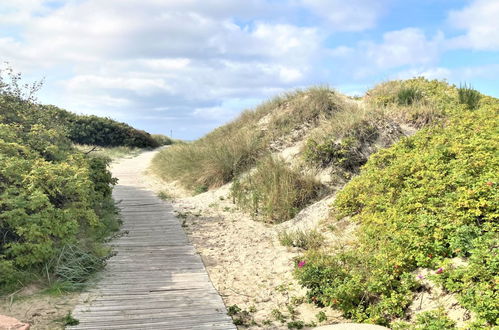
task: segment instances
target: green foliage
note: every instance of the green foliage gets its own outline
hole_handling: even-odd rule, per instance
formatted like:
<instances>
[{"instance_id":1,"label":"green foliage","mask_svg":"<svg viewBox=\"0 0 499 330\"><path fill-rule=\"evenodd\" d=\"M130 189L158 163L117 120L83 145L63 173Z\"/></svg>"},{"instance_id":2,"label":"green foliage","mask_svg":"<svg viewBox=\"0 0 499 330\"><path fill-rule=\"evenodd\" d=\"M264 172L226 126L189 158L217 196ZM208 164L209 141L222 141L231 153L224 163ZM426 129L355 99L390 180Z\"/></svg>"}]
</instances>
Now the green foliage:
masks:
<instances>
[{"instance_id":1,"label":"green foliage","mask_svg":"<svg viewBox=\"0 0 499 330\"><path fill-rule=\"evenodd\" d=\"M387 324L394 318L403 316L407 306L411 303L414 291L419 287L412 273L417 267L438 268L454 257L466 258L468 265L454 269L445 267L437 276L448 290L457 293L461 303L491 325L497 325L498 298L497 281L498 268L497 244L499 193L499 160L496 152L499 141L499 102L491 103L472 112L462 111L453 113L447 126L427 129L371 156L360 175L352 180L338 195L335 204L337 217L352 216L351 220L360 224L357 244L350 249L331 256L312 253L305 255L306 264L295 272L302 284L309 289L309 298L321 305L337 307L354 320Z\"/></svg>"},{"instance_id":2,"label":"green foliage","mask_svg":"<svg viewBox=\"0 0 499 330\"><path fill-rule=\"evenodd\" d=\"M478 91L474 89L470 86L465 85L464 86L460 86L458 89L458 94L459 102L462 104L466 105L470 110L474 110L478 108L480 103L481 95Z\"/></svg>"},{"instance_id":3,"label":"green foliage","mask_svg":"<svg viewBox=\"0 0 499 330\"><path fill-rule=\"evenodd\" d=\"M288 329L303 329L305 325L306 324L302 321L298 320L296 321L292 321L287 323L287 325Z\"/></svg>"},{"instance_id":4,"label":"green foliage","mask_svg":"<svg viewBox=\"0 0 499 330\"><path fill-rule=\"evenodd\" d=\"M65 317L60 320L61 323L65 326L74 326L79 324L79 320L75 319L70 312Z\"/></svg>"},{"instance_id":5,"label":"green foliage","mask_svg":"<svg viewBox=\"0 0 499 330\"><path fill-rule=\"evenodd\" d=\"M176 141L169 137L165 135L161 134L152 134L151 136L153 140L155 140L158 145L161 146L170 145L176 143Z\"/></svg>"},{"instance_id":6,"label":"green foliage","mask_svg":"<svg viewBox=\"0 0 499 330\"><path fill-rule=\"evenodd\" d=\"M102 269L105 264L105 258L97 256L89 251L84 249L79 245L72 244L63 246L59 249L58 254L49 264L53 275L62 285L66 291L79 289L83 287L86 280L97 271Z\"/></svg>"},{"instance_id":7,"label":"green foliage","mask_svg":"<svg viewBox=\"0 0 499 330\"><path fill-rule=\"evenodd\" d=\"M309 139L303 152L304 159L309 163L325 167L325 166L334 165L347 172L356 172L367 160L367 155L363 151L375 142L379 135L379 130L370 122L366 120L361 120L350 127L348 131L339 136L335 136L323 137L321 144L312 138Z\"/></svg>"},{"instance_id":8,"label":"green foliage","mask_svg":"<svg viewBox=\"0 0 499 330\"><path fill-rule=\"evenodd\" d=\"M449 319L442 309L438 310L430 311L420 313L416 315L416 319L415 324L411 324L406 322L397 322L393 324L391 328L395 330L411 329L426 330L432 330L451 329L455 328L455 322Z\"/></svg>"},{"instance_id":9,"label":"green foliage","mask_svg":"<svg viewBox=\"0 0 499 330\"><path fill-rule=\"evenodd\" d=\"M430 80L421 77L402 81L399 80L386 82L378 85L366 93L366 100L368 104L377 107L382 107L386 115L397 120L418 128L429 126L436 124L441 123L453 113L462 111L463 107L459 106L457 89L444 81L434 80Z\"/></svg>"},{"instance_id":10,"label":"green foliage","mask_svg":"<svg viewBox=\"0 0 499 330\"><path fill-rule=\"evenodd\" d=\"M160 145L156 140L152 138L150 134L144 131L136 129L124 123L117 122L111 119L94 116L71 115L67 123L68 129L68 137L74 142L80 144L85 144L103 146L112 146L149 147L157 147Z\"/></svg>"},{"instance_id":11,"label":"green foliage","mask_svg":"<svg viewBox=\"0 0 499 330\"><path fill-rule=\"evenodd\" d=\"M414 104L419 101L423 99L423 94L418 88L411 86L407 87L404 87L399 90L398 91L396 96L397 102L400 105L404 105L406 106Z\"/></svg>"},{"instance_id":12,"label":"green foliage","mask_svg":"<svg viewBox=\"0 0 499 330\"><path fill-rule=\"evenodd\" d=\"M324 242L324 237L321 233L316 230L299 230L293 231L282 231L278 233L278 238L282 246L289 246L301 248L307 250L312 249L316 249L322 246Z\"/></svg>"},{"instance_id":13,"label":"green foliage","mask_svg":"<svg viewBox=\"0 0 499 330\"><path fill-rule=\"evenodd\" d=\"M249 309L250 310L244 310L240 308L240 307L236 305L233 305L228 307L228 315L231 316L235 325L245 326L256 325L256 323L251 315L252 313L256 312L256 311L254 307Z\"/></svg>"},{"instance_id":14,"label":"green foliage","mask_svg":"<svg viewBox=\"0 0 499 330\"><path fill-rule=\"evenodd\" d=\"M166 142L165 138L157 136L155 140L149 133L136 129L124 123L118 122L108 118L93 116L78 115L51 105L40 105L35 103L35 93L42 87L42 81L31 84L21 84L22 77L20 73L15 73L11 67L0 68L0 122L6 124L18 124L28 126L38 125L61 132L74 143L105 146L156 147Z\"/></svg>"},{"instance_id":15,"label":"green foliage","mask_svg":"<svg viewBox=\"0 0 499 330\"><path fill-rule=\"evenodd\" d=\"M64 130L41 124L34 114L41 109L29 101L22 98L22 93L10 94L3 89L0 98L0 206L0 291L5 292L41 275L70 283L84 280L91 269L98 269L102 263L97 251L98 241L111 230L117 228L117 222L111 197L111 186L116 183L107 169L109 160L87 156L74 149Z\"/></svg>"},{"instance_id":16,"label":"green foliage","mask_svg":"<svg viewBox=\"0 0 499 330\"><path fill-rule=\"evenodd\" d=\"M327 320L327 316L325 312L323 311L321 311L315 315L316 318L319 323L323 322Z\"/></svg>"},{"instance_id":17,"label":"green foliage","mask_svg":"<svg viewBox=\"0 0 499 330\"><path fill-rule=\"evenodd\" d=\"M241 208L250 212L256 216L261 216L267 221L276 223L285 221L292 218L303 208L320 195L322 187L312 176L303 175L299 171L289 168L283 160L277 158L269 157L259 163L254 172L241 179L234 182L231 189L231 193L235 201Z\"/></svg>"}]
</instances>

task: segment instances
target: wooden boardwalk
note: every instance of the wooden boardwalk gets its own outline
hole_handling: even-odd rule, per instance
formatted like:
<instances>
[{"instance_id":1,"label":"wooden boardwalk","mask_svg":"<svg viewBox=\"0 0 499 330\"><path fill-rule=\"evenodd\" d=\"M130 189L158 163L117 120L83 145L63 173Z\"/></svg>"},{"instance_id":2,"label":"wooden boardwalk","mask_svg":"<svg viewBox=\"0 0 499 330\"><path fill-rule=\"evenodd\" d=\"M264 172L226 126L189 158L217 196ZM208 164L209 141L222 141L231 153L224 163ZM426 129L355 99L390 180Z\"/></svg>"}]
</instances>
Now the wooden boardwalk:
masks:
<instances>
[{"instance_id":1,"label":"wooden boardwalk","mask_svg":"<svg viewBox=\"0 0 499 330\"><path fill-rule=\"evenodd\" d=\"M221 298L211 283L201 259L187 239L178 219L174 216L172 207L158 198L140 182L140 174L152 157L152 153L145 153L136 158L125 160L113 167L113 175L120 180L114 190L113 197L119 204L123 221L122 236L111 243L116 254L110 259L95 286L83 295L80 304L75 308L73 315L80 323L67 329L236 329L227 313L226 309Z\"/></svg>"}]
</instances>

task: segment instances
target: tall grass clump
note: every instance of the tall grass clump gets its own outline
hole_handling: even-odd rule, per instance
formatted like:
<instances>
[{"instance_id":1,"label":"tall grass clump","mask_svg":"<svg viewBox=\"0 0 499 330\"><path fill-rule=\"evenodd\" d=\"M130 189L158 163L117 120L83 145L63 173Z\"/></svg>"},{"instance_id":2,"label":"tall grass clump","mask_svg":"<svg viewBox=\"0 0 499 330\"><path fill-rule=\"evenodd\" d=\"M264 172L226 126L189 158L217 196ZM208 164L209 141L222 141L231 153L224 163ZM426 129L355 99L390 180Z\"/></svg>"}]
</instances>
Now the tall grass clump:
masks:
<instances>
[{"instance_id":1,"label":"tall grass clump","mask_svg":"<svg viewBox=\"0 0 499 330\"><path fill-rule=\"evenodd\" d=\"M403 124L409 125L418 129L440 123L444 122L449 116L453 112L460 108L456 88L443 81L435 80L429 80L421 77L402 81L398 80L381 83L366 93L366 99L367 103L373 106L382 108L387 116Z\"/></svg>"},{"instance_id":2,"label":"tall grass clump","mask_svg":"<svg viewBox=\"0 0 499 330\"><path fill-rule=\"evenodd\" d=\"M273 157L268 157L259 162L254 172L234 182L231 191L234 201L243 209L251 213L256 217L268 222L279 223L291 219L303 208L309 204L321 194L322 186L312 176L303 174L298 171L291 168L281 159Z\"/></svg>"},{"instance_id":3,"label":"tall grass clump","mask_svg":"<svg viewBox=\"0 0 499 330\"><path fill-rule=\"evenodd\" d=\"M421 91L417 88L413 86L407 86L409 87L404 87L399 90L398 91L396 96L398 105L406 105L404 106L412 105L422 100L423 99L423 95Z\"/></svg>"},{"instance_id":4,"label":"tall grass clump","mask_svg":"<svg viewBox=\"0 0 499 330\"><path fill-rule=\"evenodd\" d=\"M481 94L476 90L471 87L471 86L464 85L459 87L458 90L458 94L459 102L462 104L466 105L470 110L474 110L478 108L481 97Z\"/></svg>"}]
</instances>

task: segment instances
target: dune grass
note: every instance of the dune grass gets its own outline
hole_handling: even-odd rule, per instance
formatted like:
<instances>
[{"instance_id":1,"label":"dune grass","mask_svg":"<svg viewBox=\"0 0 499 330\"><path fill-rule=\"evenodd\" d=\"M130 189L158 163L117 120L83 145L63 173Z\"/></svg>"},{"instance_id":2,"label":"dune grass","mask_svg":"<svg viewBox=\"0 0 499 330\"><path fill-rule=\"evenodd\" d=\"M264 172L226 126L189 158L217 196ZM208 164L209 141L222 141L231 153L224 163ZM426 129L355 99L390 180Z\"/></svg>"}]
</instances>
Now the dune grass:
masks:
<instances>
[{"instance_id":1,"label":"dune grass","mask_svg":"<svg viewBox=\"0 0 499 330\"><path fill-rule=\"evenodd\" d=\"M258 163L255 170L243 178L234 182L231 189L231 193L235 202L238 206L254 215L256 219L262 219L267 222L278 223L291 219L303 208L309 204L319 196L323 188L321 184L311 175L305 175L296 170L289 167L283 160L276 157L267 157Z\"/></svg>"},{"instance_id":2,"label":"dune grass","mask_svg":"<svg viewBox=\"0 0 499 330\"><path fill-rule=\"evenodd\" d=\"M152 168L161 177L168 180L177 180L186 187L196 191L200 188L212 188L221 186L253 167L259 159L264 158L269 152L271 143L284 137L294 130L302 127L304 123L315 123L322 119L328 117L342 107L342 99L336 92L328 87L319 86L304 90L299 90L278 96L266 102L252 110L246 110L235 120L216 129L202 138L191 143L180 145L174 145L160 152L153 161Z\"/></svg>"}]
</instances>

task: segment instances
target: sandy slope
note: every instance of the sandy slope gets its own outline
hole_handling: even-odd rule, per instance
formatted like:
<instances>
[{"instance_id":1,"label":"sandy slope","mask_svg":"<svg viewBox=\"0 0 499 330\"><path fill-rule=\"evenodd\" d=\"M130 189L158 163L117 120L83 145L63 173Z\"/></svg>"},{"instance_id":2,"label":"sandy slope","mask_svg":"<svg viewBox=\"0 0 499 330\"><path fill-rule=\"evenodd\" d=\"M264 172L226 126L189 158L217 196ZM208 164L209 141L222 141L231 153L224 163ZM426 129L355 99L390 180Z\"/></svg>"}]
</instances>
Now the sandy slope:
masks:
<instances>
[{"instance_id":1,"label":"sandy slope","mask_svg":"<svg viewBox=\"0 0 499 330\"><path fill-rule=\"evenodd\" d=\"M229 196L229 185L190 198L186 192L174 184L163 182L149 171L138 179L158 193L163 192L172 197L173 205L179 216L190 239L202 257L213 283L227 306L238 305L241 309L254 310L253 318L261 326L264 321L273 321L271 325L262 326L268 329L287 329L287 324L275 321L272 310L280 310L284 315L289 316L288 306L297 310L296 320L317 321L315 315L322 310L310 304L303 303L296 306L292 303L304 297L305 292L292 277L294 265L293 259L301 254L297 249L283 247L278 243L277 234L281 227L254 221L248 215L238 211ZM324 200L316 210L308 209L309 214L303 217L316 221L327 215ZM343 321L339 312L323 309L329 317L327 323L335 323ZM140 154L136 162L148 162L154 156L154 152Z\"/></svg>"}]
</instances>

